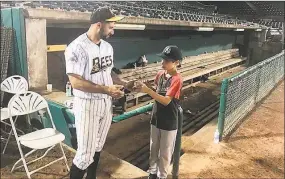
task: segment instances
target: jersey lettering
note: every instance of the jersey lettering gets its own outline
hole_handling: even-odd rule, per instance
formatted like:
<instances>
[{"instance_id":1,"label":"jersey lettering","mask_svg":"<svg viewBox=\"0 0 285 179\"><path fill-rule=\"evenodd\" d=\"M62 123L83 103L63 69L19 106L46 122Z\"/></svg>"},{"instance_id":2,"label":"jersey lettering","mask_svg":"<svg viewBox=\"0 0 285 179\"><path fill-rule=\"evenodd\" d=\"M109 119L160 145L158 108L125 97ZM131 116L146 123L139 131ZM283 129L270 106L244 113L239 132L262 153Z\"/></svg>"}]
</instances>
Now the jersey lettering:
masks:
<instances>
[{"instance_id":1,"label":"jersey lettering","mask_svg":"<svg viewBox=\"0 0 285 179\"><path fill-rule=\"evenodd\" d=\"M98 57L94 58L92 61L92 67L91 74L94 74L100 71L104 70L109 67L112 66L113 62L112 57L111 59L111 55L109 56L101 57L101 59Z\"/></svg>"}]
</instances>

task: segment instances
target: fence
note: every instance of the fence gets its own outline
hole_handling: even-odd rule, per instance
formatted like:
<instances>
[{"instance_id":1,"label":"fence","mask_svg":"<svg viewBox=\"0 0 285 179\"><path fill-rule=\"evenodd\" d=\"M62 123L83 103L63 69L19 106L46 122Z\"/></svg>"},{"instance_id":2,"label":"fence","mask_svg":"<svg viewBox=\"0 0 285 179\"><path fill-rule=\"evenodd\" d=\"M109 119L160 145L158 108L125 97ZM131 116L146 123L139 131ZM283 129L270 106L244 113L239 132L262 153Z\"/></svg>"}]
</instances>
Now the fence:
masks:
<instances>
[{"instance_id":1,"label":"fence","mask_svg":"<svg viewBox=\"0 0 285 179\"><path fill-rule=\"evenodd\" d=\"M221 90L220 105L218 121L218 128L220 136L220 140L224 138L229 136L238 126L242 121L243 118L253 109L255 105L265 97L276 85L284 76L284 49L282 52L263 61L229 78L224 79L222 83Z\"/></svg>"},{"instance_id":2,"label":"fence","mask_svg":"<svg viewBox=\"0 0 285 179\"><path fill-rule=\"evenodd\" d=\"M8 76L12 74L16 74L15 69L15 65L17 65L18 64L16 60L18 56L16 44L15 42L16 42L15 30L13 28L5 27L1 27L1 32L0 30L1 38L1 51L0 62L1 78L0 82L4 81L7 77ZM1 107L3 103L3 92L0 93L1 97Z\"/></svg>"},{"instance_id":3,"label":"fence","mask_svg":"<svg viewBox=\"0 0 285 179\"><path fill-rule=\"evenodd\" d=\"M24 9L15 7L16 8L7 8L1 9L1 31L3 27L8 29L13 30L13 41L14 54L13 65L9 65L8 70L11 76L12 75L17 74L22 76L28 79L28 69L27 64L28 66L27 60L26 45L25 30L25 26Z\"/></svg>"}]
</instances>

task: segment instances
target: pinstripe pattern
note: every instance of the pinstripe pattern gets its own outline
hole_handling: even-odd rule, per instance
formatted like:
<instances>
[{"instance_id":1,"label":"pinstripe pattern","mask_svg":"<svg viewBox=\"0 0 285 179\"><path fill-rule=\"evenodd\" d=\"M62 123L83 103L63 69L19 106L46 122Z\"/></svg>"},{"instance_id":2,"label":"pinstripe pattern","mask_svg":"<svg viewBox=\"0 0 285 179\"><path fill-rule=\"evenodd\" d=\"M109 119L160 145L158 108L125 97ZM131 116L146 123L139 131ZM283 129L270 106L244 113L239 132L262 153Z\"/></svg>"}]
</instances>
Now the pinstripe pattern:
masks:
<instances>
[{"instance_id":1,"label":"pinstripe pattern","mask_svg":"<svg viewBox=\"0 0 285 179\"><path fill-rule=\"evenodd\" d=\"M111 72L114 65L113 62L113 49L111 45L107 42L101 39L100 47L88 39L86 33L82 34L79 37L69 44L65 52L66 66L66 73L73 73L81 76L85 79L90 81L96 84L108 86L113 85L113 81L111 76ZM91 99L111 98L105 94L93 93L89 93L74 89L73 92L75 96L82 98L88 99L93 98ZM94 59L104 59L99 61L98 72L91 74L94 66ZM106 66L108 62L111 66ZM107 68L101 68L105 66Z\"/></svg>"},{"instance_id":2,"label":"pinstripe pattern","mask_svg":"<svg viewBox=\"0 0 285 179\"><path fill-rule=\"evenodd\" d=\"M158 129L156 126L152 125L151 126L150 147L150 159L149 163L150 165L149 169L149 173L153 174L157 174L158 177L163 178L167 178L168 170L174 150L175 142L176 138L177 130L165 131L167 130Z\"/></svg>"},{"instance_id":3,"label":"pinstripe pattern","mask_svg":"<svg viewBox=\"0 0 285 179\"><path fill-rule=\"evenodd\" d=\"M112 121L112 101L107 99L100 99L96 100L92 99L84 99L75 97L74 102L74 107L75 121L77 140L78 145L77 152L73 161L74 164L79 168L83 170L87 168L93 161L93 157L95 152L99 152L102 150Z\"/></svg>"},{"instance_id":4,"label":"pinstripe pattern","mask_svg":"<svg viewBox=\"0 0 285 179\"><path fill-rule=\"evenodd\" d=\"M112 120L112 98L106 94L96 93L89 93L74 89L73 92L75 97L73 110L75 115L75 123L78 148L73 162L79 169L84 170L92 163L95 152L100 152L104 145ZM89 40L85 32L72 42L68 46L65 52L66 66L66 72L67 74L71 73L79 75L85 79L99 85L109 86L114 84L111 76L111 71L113 67L113 48L109 43L101 39L100 46Z\"/></svg>"}]
</instances>

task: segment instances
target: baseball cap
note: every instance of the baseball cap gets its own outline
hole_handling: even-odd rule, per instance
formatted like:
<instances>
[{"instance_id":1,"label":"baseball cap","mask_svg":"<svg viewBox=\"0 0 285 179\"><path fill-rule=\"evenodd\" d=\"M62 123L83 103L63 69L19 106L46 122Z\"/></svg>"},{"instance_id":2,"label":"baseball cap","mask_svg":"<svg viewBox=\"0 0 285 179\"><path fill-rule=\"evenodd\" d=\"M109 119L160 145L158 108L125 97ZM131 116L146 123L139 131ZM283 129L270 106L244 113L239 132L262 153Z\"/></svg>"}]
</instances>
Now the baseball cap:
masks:
<instances>
[{"instance_id":1,"label":"baseball cap","mask_svg":"<svg viewBox=\"0 0 285 179\"><path fill-rule=\"evenodd\" d=\"M99 22L116 22L121 20L125 17L119 16L115 16L109 8L105 7L101 8L100 8L93 12L91 16L90 21L93 24Z\"/></svg>"},{"instance_id":2,"label":"baseball cap","mask_svg":"<svg viewBox=\"0 0 285 179\"><path fill-rule=\"evenodd\" d=\"M168 45L170 46L165 47L162 53L158 54L158 56L166 60L175 61L180 60L181 62L182 58L182 54L180 50L177 46L173 45Z\"/></svg>"}]
</instances>

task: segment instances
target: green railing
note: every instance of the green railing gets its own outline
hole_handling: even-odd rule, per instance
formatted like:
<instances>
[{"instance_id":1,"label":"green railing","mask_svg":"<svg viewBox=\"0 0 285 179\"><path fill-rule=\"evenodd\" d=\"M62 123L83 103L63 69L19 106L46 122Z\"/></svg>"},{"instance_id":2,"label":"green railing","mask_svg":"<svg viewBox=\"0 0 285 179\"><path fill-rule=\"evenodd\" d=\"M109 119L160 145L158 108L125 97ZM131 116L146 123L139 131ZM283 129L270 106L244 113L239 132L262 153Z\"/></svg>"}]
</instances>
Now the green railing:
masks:
<instances>
[{"instance_id":1,"label":"green railing","mask_svg":"<svg viewBox=\"0 0 285 179\"><path fill-rule=\"evenodd\" d=\"M276 85L284 76L284 49L282 52L259 63L255 65L250 67L243 71L231 77L227 78L222 81L219 113L218 122L218 126L219 136L220 140L231 135L239 125L244 117L254 108L256 104L262 100Z\"/></svg>"}]
</instances>

